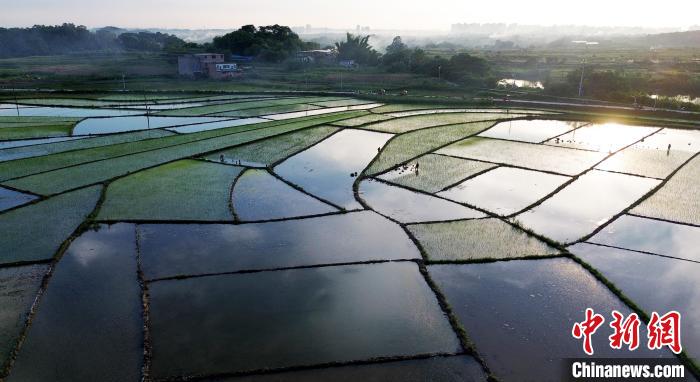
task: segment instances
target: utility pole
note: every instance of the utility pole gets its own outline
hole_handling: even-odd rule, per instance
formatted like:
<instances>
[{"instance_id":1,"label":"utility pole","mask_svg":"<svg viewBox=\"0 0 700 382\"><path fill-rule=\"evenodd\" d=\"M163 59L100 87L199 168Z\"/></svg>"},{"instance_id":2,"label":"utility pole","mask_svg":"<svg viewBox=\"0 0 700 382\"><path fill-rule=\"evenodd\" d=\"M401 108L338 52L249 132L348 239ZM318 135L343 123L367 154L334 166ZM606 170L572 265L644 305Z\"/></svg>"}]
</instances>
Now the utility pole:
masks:
<instances>
[{"instance_id":1,"label":"utility pole","mask_svg":"<svg viewBox=\"0 0 700 382\"><path fill-rule=\"evenodd\" d=\"M147 125L147 129L150 130L150 120L148 103L145 93L144 95L144 101L146 108Z\"/></svg>"},{"instance_id":2,"label":"utility pole","mask_svg":"<svg viewBox=\"0 0 700 382\"><path fill-rule=\"evenodd\" d=\"M123 91L126 91L125 76L125 74L122 74L122 81L123 87Z\"/></svg>"},{"instance_id":3,"label":"utility pole","mask_svg":"<svg viewBox=\"0 0 700 382\"><path fill-rule=\"evenodd\" d=\"M343 89L343 73L341 69L340 74L340 86L342 92Z\"/></svg>"},{"instance_id":4,"label":"utility pole","mask_svg":"<svg viewBox=\"0 0 700 382\"><path fill-rule=\"evenodd\" d=\"M439 65L438 68L438 79L441 80L441 65Z\"/></svg>"},{"instance_id":5,"label":"utility pole","mask_svg":"<svg viewBox=\"0 0 700 382\"><path fill-rule=\"evenodd\" d=\"M20 117L20 114L18 100L15 87L13 85L13 94L14 96L16 109L17 117Z\"/></svg>"},{"instance_id":6,"label":"utility pole","mask_svg":"<svg viewBox=\"0 0 700 382\"><path fill-rule=\"evenodd\" d=\"M585 60L586 59L582 60L582 65L580 81L579 88L578 96L581 97L583 96L583 84L585 68Z\"/></svg>"}]
</instances>

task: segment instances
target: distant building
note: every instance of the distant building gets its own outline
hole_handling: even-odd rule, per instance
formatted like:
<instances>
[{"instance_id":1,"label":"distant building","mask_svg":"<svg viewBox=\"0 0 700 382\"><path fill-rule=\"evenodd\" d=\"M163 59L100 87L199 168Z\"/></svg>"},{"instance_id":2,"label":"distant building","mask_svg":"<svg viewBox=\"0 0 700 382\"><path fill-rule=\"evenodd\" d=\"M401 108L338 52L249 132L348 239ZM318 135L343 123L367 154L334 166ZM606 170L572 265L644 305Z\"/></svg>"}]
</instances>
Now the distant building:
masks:
<instances>
[{"instance_id":1,"label":"distant building","mask_svg":"<svg viewBox=\"0 0 700 382\"><path fill-rule=\"evenodd\" d=\"M356 60L340 60L338 64L342 67L347 68L354 68L358 67L358 64L354 61Z\"/></svg>"},{"instance_id":2,"label":"distant building","mask_svg":"<svg viewBox=\"0 0 700 382\"><path fill-rule=\"evenodd\" d=\"M237 64L233 63L226 63L224 54L214 53L202 53L198 54L189 54L178 57L178 74L182 76L195 78L198 77L205 77L217 79L231 77L238 69Z\"/></svg>"},{"instance_id":3,"label":"distant building","mask_svg":"<svg viewBox=\"0 0 700 382\"><path fill-rule=\"evenodd\" d=\"M337 56L337 52L333 49L326 49L322 50L315 50L301 51L296 54L296 58L300 61L306 63L331 63L335 61Z\"/></svg>"}]
</instances>

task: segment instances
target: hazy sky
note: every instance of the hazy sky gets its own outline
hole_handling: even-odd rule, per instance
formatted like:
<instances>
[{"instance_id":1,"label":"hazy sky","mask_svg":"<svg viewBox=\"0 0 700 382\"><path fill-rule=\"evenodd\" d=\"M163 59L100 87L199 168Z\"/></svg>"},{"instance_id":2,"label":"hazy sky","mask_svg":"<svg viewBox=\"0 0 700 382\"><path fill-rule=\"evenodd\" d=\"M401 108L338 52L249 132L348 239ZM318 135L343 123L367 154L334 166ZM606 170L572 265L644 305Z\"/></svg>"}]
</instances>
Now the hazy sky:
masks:
<instances>
[{"instance_id":1,"label":"hazy sky","mask_svg":"<svg viewBox=\"0 0 700 382\"><path fill-rule=\"evenodd\" d=\"M68 22L95 27L109 25L126 27L201 28L231 28L250 23L258 25L276 23L293 26L310 24L316 27L351 28L358 24L370 26L375 29L449 30L451 24L461 22L500 22L526 24L560 24L665 27L685 28L694 24L700 24L700 0L633 1L629 0L582 0L576 1L522 0L478 1L456 0L407 1L395 0L307 0L285 1L258 0L27 0L0 0L0 26L5 27Z\"/></svg>"}]
</instances>

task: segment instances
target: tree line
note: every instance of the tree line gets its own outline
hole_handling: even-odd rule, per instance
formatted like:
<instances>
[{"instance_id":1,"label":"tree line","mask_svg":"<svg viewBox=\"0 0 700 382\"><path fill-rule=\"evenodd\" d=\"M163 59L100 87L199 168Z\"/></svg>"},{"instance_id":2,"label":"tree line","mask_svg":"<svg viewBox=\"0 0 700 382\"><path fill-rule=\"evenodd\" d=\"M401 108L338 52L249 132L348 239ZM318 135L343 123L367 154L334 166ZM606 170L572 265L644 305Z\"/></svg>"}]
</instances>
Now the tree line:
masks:
<instances>
[{"instance_id":1,"label":"tree line","mask_svg":"<svg viewBox=\"0 0 700 382\"><path fill-rule=\"evenodd\" d=\"M184 41L173 35L156 32L122 32L117 28L103 28L94 32L81 25L77 26L68 22L61 25L52 26L38 25L28 28L0 28L0 58L52 55L57 55L93 51L121 51L125 50L146 51L183 51L196 45Z\"/></svg>"},{"instance_id":2,"label":"tree line","mask_svg":"<svg viewBox=\"0 0 700 382\"><path fill-rule=\"evenodd\" d=\"M0 58L66 54L93 51L134 51L178 53L211 51L251 57L261 61L278 63L293 60L298 51L321 49L318 43L304 41L287 26L276 25L262 26L246 25L232 32L214 38L212 42L203 44L189 43L173 35L156 32L131 32L112 27L103 28L93 32L82 26L67 23L54 26L37 25L29 28L0 28ZM491 72L486 60L464 53L447 58L436 56L431 57L421 48L409 48L398 35L386 49L386 53L380 54L370 44L370 36L347 34L345 40L336 42L334 46L324 47L336 51L338 60L353 60L359 65L379 68L389 72L405 72L440 78L462 84L482 85Z\"/></svg>"}]
</instances>

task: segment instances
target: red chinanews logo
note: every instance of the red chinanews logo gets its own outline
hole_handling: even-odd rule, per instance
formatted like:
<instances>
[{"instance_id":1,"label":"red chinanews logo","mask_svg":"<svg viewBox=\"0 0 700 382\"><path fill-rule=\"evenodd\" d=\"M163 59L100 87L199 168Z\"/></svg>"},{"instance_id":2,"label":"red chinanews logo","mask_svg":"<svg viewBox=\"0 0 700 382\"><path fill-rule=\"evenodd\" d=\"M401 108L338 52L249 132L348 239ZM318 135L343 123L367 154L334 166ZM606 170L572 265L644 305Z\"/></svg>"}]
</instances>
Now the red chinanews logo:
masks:
<instances>
[{"instance_id":1,"label":"red chinanews logo","mask_svg":"<svg viewBox=\"0 0 700 382\"><path fill-rule=\"evenodd\" d=\"M681 314L675 310L660 316L657 312L653 312L647 327L647 346L649 350L661 349L666 345L673 353L678 354L682 352L681 339ZM610 347L614 349L621 349L625 344L630 351L636 350L640 345L639 328L642 322L636 313L632 313L627 317L613 309L612 314L613 319L609 325L613 332L608 338ZM575 323L571 331L574 338L583 340L582 348L588 356L595 354L592 343L592 337L605 321L603 316L594 312L592 308L586 308L584 321Z\"/></svg>"}]
</instances>

